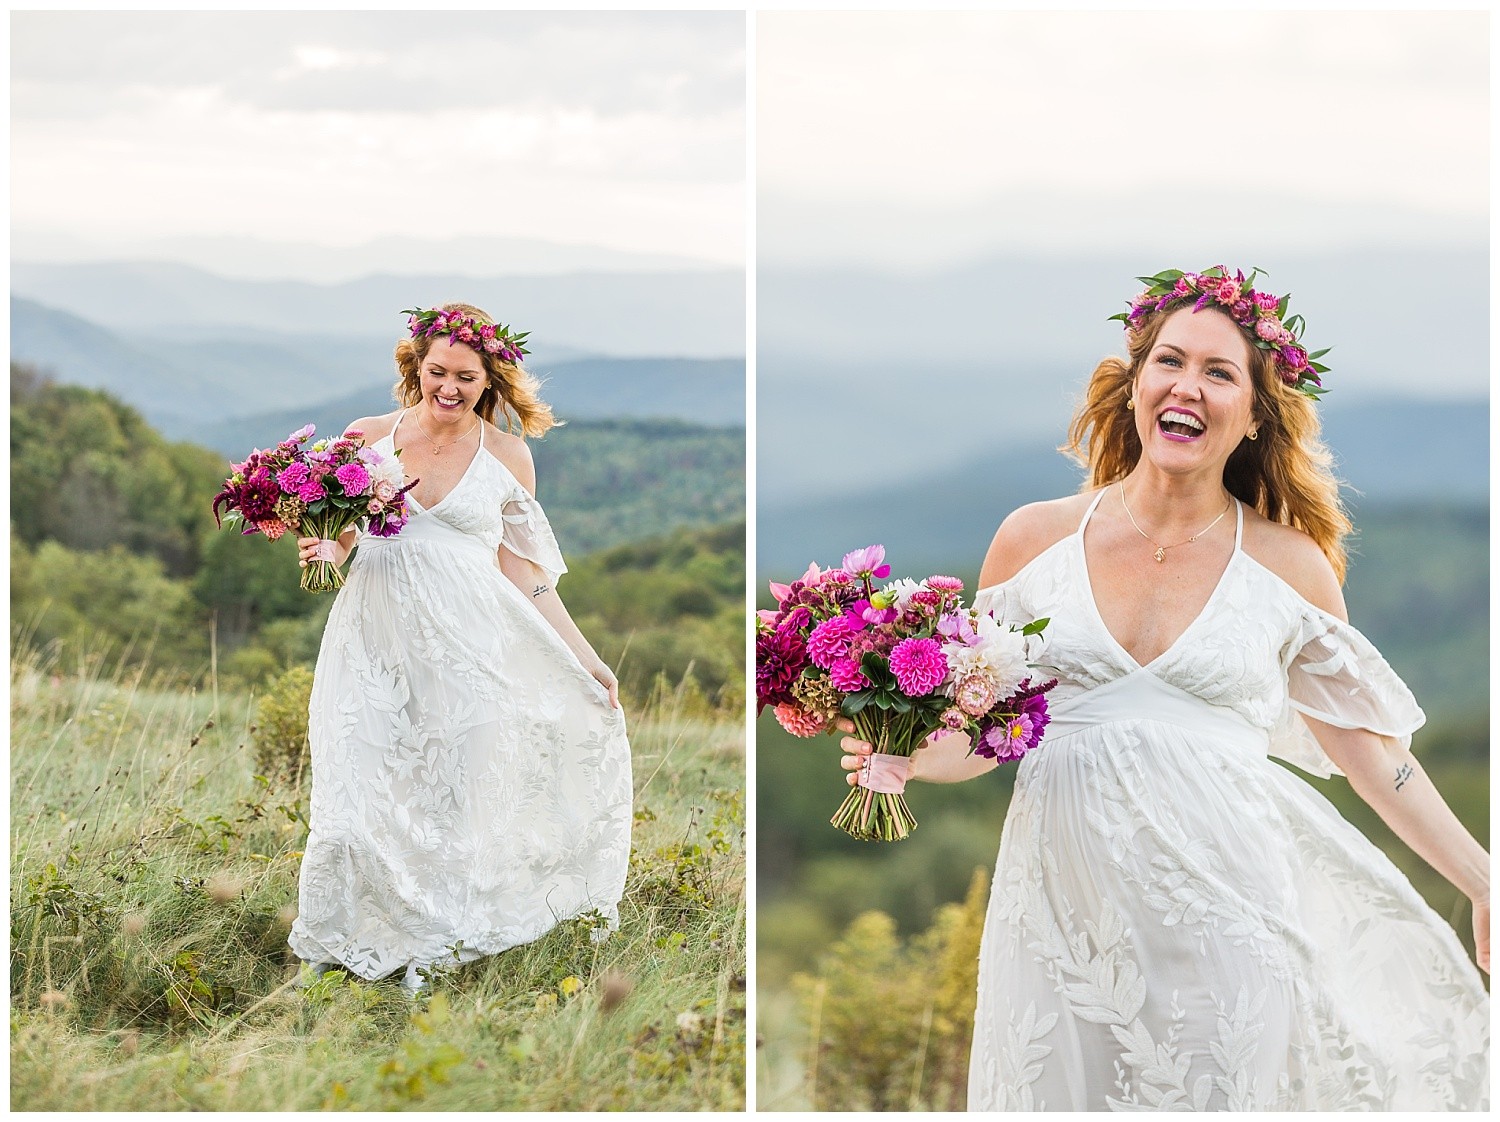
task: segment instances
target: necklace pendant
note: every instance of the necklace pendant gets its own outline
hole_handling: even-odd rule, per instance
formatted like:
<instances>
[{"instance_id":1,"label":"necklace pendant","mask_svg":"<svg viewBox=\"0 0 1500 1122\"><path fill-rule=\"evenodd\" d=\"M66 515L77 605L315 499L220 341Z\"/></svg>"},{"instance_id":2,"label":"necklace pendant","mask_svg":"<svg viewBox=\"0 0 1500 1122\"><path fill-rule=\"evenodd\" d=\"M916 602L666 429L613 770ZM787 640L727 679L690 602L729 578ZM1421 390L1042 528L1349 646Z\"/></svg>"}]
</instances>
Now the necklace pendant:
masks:
<instances>
[{"instance_id":1,"label":"necklace pendant","mask_svg":"<svg viewBox=\"0 0 1500 1122\"><path fill-rule=\"evenodd\" d=\"M1160 563L1164 561L1164 548L1158 547L1155 552L1154 557L1156 562Z\"/></svg>"}]
</instances>

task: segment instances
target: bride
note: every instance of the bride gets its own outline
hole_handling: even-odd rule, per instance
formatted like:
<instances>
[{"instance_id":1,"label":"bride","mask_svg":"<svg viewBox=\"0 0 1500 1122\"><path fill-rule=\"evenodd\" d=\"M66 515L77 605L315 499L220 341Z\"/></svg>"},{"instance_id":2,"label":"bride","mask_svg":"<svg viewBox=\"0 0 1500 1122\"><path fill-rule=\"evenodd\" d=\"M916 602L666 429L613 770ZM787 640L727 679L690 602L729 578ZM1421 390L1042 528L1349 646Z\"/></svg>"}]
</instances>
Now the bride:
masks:
<instances>
[{"instance_id":1,"label":"bride","mask_svg":"<svg viewBox=\"0 0 1500 1122\"><path fill-rule=\"evenodd\" d=\"M370 980L403 970L407 990L420 991L424 969L490 954L537 939L561 921L593 912L602 926L615 923L630 851L631 761L614 677L573 623L554 588L566 567L534 491L535 471L524 439L494 426L495 417L514 418L525 435L540 436L556 423L521 364L521 341L473 305L450 304L411 315L411 336L396 346L400 411L350 426L384 454L400 454L413 513L397 537L364 536L325 627L310 705L311 827L301 870L299 912L288 942L318 972L336 964ZM299 539L302 565L319 556L342 563L356 541L353 529L336 543Z\"/></svg>"},{"instance_id":2,"label":"bride","mask_svg":"<svg viewBox=\"0 0 1500 1122\"><path fill-rule=\"evenodd\" d=\"M1253 290L1254 279L1216 267L1201 274L1161 273L1124 313L1129 359L1101 362L1071 427L1069 447L1091 470L1086 493L1018 509L1000 525L983 567L977 606L1011 622L1051 617L1032 659L1058 678L1047 737L1021 764L1002 837L982 946L968 1101L969 1110L1486 1110L1488 997L1458 940L1390 862L1305 782L1267 758L1274 754L1322 777L1339 771L1400 837L1472 901L1478 964L1488 971L1489 857L1450 811L1408 748L1424 717L1407 688L1347 618L1341 590L1348 523L1318 433L1314 396L1324 369L1285 326L1286 302ZM933 741L911 758L911 780L966 781L995 767L956 735ZM870 745L846 736L843 766L860 783Z\"/></svg>"}]
</instances>

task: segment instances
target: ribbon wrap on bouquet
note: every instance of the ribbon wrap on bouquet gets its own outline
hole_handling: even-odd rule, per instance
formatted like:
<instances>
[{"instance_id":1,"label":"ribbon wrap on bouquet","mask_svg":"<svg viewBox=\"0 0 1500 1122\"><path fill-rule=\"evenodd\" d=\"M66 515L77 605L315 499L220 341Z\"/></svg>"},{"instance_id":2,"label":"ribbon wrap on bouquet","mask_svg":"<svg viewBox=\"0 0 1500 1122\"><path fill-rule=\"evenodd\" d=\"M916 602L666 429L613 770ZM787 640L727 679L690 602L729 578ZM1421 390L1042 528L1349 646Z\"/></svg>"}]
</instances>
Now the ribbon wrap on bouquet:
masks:
<instances>
[{"instance_id":1,"label":"ribbon wrap on bouquet","mask_svg":"<svg viewBox=\"0 0 1500 1122\"><path fill-rule=\"evenodd\" d=\"M319 538L312 557L302 571L301 588L311 592L337 591L345 582L345 576L336 563L338 538L354 524L353 520L343 520L337 517L327 517L320 519L304 519L300 528L301 535Z\"/></svg>"},{"instance_id":2,"label":"ribbon wrap on bouquet","mask_svg":"<svg viewBox=\"0 0 1500 1122\"><path fill-rule=\"evenodd\" d=\"M867 707L850 718L857 736L871 744L874 750L856 775L856 784L830 820L832 824L859 840L893 841L905 839L918 826L902 795L910 767L910 757L938 727L933 717L918 710L898 713Z\"/></svg>"}]
</instances>

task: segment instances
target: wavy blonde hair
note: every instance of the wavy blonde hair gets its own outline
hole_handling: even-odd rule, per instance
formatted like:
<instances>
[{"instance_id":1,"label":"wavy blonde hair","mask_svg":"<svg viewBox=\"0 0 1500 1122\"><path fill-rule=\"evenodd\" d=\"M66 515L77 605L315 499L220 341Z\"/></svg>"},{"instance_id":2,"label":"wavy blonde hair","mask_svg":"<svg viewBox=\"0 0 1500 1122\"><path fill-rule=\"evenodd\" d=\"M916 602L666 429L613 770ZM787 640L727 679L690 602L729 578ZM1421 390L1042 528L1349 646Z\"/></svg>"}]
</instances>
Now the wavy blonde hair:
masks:
<instances>
[{"instance_id":1,"label":"wavy blonde hair","mask_svg":"<svg viewBox=\"0 0 1500 1122\"><path fill-rule=\"evenodd\" d=\"M550 407L539 396L540 382L520 365L481 351L476 351L487 374L487 383L475 406L475 411L483 420L494 424L497 412L505 415L507 432L512 432L517 424L525 437L539 437L562 423L555 418ZM432 340L428 337L402 339L395 347L394 356L399 376L393 391L396 400L405 408L421 403L420 364L429 352ZM494 319L478 307L463 303L445 303L440 308L445 312L459 312L482 323L496 323Z\"/></svg>"},{"instance_id":2,"label":"wavy blonde hair","mask_svg":"<svg viewBox=\"0 0 1500 1122\"><path fill-rule=\"evenodd\" d=\"M1307 532L1327 557L1342 584L1348 564L1346 541L1354 527L1341 501L1330 452L1321 440L1321 424L1312 400L1277 378L1269 353L1253 345L1248 347L1254 401L1252 409L1260 437L1255 442L1243 438L1224 466L1223 483L1228 491L1270 520ZM1142 452L1133 412L1127 407L1136 379L1165 322L1177 308L1169 308L1144 316L1127 336L1129 361L1111 355L1097 364L1069 427L1067 441L1059 449L1088 469L1083 491L1117 483L1133 470ZM1211 308L1206 313L1223 315Z\"/></svg>"}]
</instances>

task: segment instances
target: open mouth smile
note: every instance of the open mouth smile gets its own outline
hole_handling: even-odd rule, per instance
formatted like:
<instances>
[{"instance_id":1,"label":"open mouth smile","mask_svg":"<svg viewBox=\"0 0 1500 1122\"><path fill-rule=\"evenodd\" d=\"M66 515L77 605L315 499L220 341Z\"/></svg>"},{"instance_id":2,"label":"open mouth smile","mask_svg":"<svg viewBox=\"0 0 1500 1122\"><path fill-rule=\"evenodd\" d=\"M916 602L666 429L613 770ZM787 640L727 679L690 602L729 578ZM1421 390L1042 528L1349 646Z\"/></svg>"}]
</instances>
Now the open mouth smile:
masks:
<instances>
[{"instance_id":1,"label":"open mouth smile","mask_svg":"<svg viewBox=\"0 0 1500 1122\"><path fill-rule=\"evenodd\" d=\"M1159 416L1157 426L1160 433L1169 440L1191 442L1202 436L1206 427L1200 418L1190 412L1177 409L1168 409Z\"/></svg>"}]
</instances>

